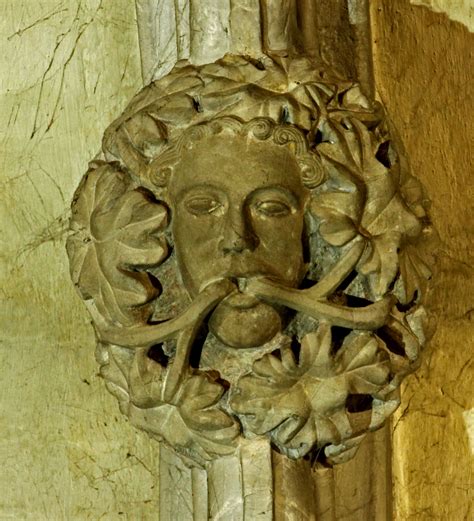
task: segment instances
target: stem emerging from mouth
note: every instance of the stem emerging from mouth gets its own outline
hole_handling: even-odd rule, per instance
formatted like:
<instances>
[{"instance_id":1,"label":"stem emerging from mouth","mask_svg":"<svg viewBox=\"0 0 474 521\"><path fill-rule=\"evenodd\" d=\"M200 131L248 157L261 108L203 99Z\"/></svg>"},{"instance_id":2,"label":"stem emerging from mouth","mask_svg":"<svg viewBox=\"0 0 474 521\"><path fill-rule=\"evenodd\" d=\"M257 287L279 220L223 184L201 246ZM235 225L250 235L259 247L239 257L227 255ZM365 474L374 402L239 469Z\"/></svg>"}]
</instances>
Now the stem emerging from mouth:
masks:
<instances>
[{"instance_id":1,"label":"stem emerging from mouth","mask_svg":"<svg viewBox=\"0 0 474 521\"><path fill-rule=\"evenodd\" d=\"M290 288L270 279L256 278L248 280L243 290L246 293L274 304L281 305L303 313L316 319L329 321L333 325L350 329L373 330L380 328L387 322L389 314L394 303L394 297L388 296L377 302L364 307L356 308L334 304L328 301L326 297L335 291L342 282L351 272L361 257L365 247L365 241L359 237L352 241L352 245L327 274L316 284L311 288L302 290Z\"/></svg>"},{"instance_id":2,"label":"stem emerging from mouth","mask_svg":"<svg viewBox=\"0 0 474 521\"><path fill-rule=\"evenodd\" d=\"M351 248L346 252L323 278L311 288L304 290L307 295L310 295L315 298L322 298L326 297L335 291L338 287L351 272L359 261L365 248L365 240L361 237L356 237L352 242Z\"/></svg>"},{"instance_id":3,"label":"stem emerging from mouth","mask_svg":"<svg viewBox=\"0 0 474 521\"><path fill-rule=\"evenodd\" d=\"M317 298L311 293L311 289L307 290L300 290L286 287L265 279L256 279L249 282L247 289L249 293L257 297L301 312L318 320L326 320L335 326L353 329L368 330L375 330L383 326L386 322L394 301L393 296L388 296L378 302L358 308L336 305L323 298Z\"/></svg>"},{"instance_id":4,"label":"stem emerging from mouth","mask_svg":"<svg viewBox=\"0 0 474 521\"><path fill-rule=\"evenodd\" d=\"M188 329L200 324L217 304L228 295L235 290L235 286L230 280L219 280L209 285L199 294L182 314L175 318L156 325L142 325L131 327L124 327L116 326L106 321L100 316L95 315L94 320L98 337L100 341L129 348L148 347L171 338Z\"/></svg>"},{"instance_id":5,"label":"stem emerging from mouth","mask_svg":"<svg viewBox=\"0 0 474 521\"><path fill-rule=\"evenodd\" d=\"M335 291L342 282L350 273L359 260L365 248L365 241L359 237L353 241L349 249L326 275L325 277L311 288L302 290L287 287L269 279L261 278L250 280L245 288L245 292L274 304L278 304L301 312L318 320L326 320L336 326L353 329L374 330L383 326L386 322L395 299L390 295L375 303L359 308L338 305L328 301L326 297Z\"/></svg>"}]
</instances>

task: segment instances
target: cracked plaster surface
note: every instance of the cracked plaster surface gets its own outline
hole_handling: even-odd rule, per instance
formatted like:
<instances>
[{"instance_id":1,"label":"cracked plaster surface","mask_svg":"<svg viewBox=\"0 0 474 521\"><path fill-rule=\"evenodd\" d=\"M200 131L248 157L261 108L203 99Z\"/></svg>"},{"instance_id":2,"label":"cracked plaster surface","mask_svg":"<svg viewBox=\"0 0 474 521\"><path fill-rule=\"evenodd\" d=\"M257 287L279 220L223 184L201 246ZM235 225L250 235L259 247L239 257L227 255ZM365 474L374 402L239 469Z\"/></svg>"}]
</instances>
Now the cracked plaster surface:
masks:
<instances>
[{"instance_id":1,"label":"cracked plaster surface","mask_svg":"<svg viewBox=\"0 0 474 521\"><path fill-rule=\"evenodd\" d=\"M141 86L141 78L134 6L129 0L44 0L39 2L2 0L0 23L2 45L0 91L1 194L0 211L1 241L0 386L0 458L2 465L0 476L0 519L47 521L141 519L156 519L158 454L145 437L135 432L123 420L112 397L104 392L90 346L94 344L93 333L84 309L71 286L64 243L68 227L70 199L90 159L96 154L104 128Z\"/></svg>"}]
</instances>

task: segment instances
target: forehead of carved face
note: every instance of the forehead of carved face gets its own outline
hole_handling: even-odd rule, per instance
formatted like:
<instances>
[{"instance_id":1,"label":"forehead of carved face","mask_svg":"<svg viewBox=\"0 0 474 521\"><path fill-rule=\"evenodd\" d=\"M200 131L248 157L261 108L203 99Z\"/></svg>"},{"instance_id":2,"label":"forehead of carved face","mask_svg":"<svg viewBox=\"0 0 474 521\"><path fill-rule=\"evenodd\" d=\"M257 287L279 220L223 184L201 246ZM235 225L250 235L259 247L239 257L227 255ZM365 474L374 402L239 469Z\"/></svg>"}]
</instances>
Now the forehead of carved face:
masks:
<instances>
[{"instance_id":1,"label":"forehead of carved face","mask_svg":"<svg viewBox=\"0 0 474 521\"><path fill-rule=\"evenodd\" d=\"M269 142L252 141L244 137L228 135L216 135L200 140L184 152L174 171L170 185L170 192L173 215L173 232L177 256L183 280L190 293L194 295L210 282L220 278L247 278L257 276L271 277L289 286L297 286L304 273L303 247L304 209L308 191L302 185L300 172L295 156L287 149Z\"/></svg>"}]
</instances>

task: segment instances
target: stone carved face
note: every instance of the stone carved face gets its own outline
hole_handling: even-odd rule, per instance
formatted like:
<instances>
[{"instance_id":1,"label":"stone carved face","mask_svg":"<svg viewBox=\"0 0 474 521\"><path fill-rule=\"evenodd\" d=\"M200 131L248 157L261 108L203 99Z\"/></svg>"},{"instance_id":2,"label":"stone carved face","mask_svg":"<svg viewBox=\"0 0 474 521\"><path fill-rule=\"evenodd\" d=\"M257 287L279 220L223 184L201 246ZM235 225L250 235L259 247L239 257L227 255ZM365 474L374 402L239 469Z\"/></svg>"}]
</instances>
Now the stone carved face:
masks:
<instances>
[{"instance_id":1,"label":"stone carved face","mask_svg":"<svg viewBox=\"0 0 474 521\"><path fill-rule=\"evenodd\" d=\"M275 280L289 287L297 287L305 272L303 244L304 212L308 194L302 183L300 168L294 155L287 149L274 144L251 141L243 137L218 135L206 138L185 151L175 168L170 184L173 219L173 235L180 270L185 286L194 297L211 282L224 278L230 279L243 286L249 278L263 277ZM239 291L232 294L221 303L211 318L210 328L226 344L235 347L256 347L271 339L280 328L280 317L274 308Z\"/></svg>"}]
</instances>

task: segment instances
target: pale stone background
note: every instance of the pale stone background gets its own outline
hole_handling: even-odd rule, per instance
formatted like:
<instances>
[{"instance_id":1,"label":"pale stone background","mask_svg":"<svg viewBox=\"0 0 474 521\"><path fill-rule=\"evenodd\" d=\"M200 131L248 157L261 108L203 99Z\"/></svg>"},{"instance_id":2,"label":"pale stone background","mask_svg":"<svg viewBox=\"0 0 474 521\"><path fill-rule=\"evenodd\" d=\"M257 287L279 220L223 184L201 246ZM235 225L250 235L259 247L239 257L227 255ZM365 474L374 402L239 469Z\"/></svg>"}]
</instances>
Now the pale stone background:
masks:
<instances>
[{"instance_id":1,"label":"pale stone background","mask_svg":"<svg viewBox=\"0 0 474 521\"><path fill-rule=\"evenodd\" d=\"M424 5L429 7L436 12L446 13L451 19L464 24L472 33L474 30L474 4L472 0L411 0L411 3L415 5Z\"/></svg>"},{"instance_id":2,"label":"pale stone background","mask_svg":"<svg viewBox=\"0 0 474 521\"><path fill-rule=\"evenodd\" d=\"M158 489L156 444L150 444L146 436L129 427L98 376L93 347L95 342L88 316L70 283L64 243L67 231L69 202L89 160L98 152L103 130L142 85L134 3L130 0L0 0L2 43L0 56L1 84L1 169L2 313L1 317L0 456L0 520L60 521L65 520L155 520Z\"/></svg>"},{"instance_id":3,"label":"pale stone background","mask_svg":"<svg viewBox=\"0 0 474 521\"><path fill-rule=\"evenodd\" d=\"M0 0L2 50L0 79L2 274L0 425L0 520L157 520L157 446L127 424L101 382L93 356L94 337L88 317L69 280L65 249L69 202L90 158L97 152L103 130L141 86L140 58L133 0ZM472 462L467 426L473 406L472 362L474 305L474 192L471 159L473 92L472 87L473 37L465 26L427 8L411 5L409 0L373 0L375 59L378 88L404 140L414 171L424 183L432 200L431 215L439 234L431 307L439 328L427 351L420 372L409 380L404 393L404 402L394 423L395 501L398 520L472 520ZM457 20L454 8L469 19L472 2L431 1Z\"/></svg>"}]
</instances>

